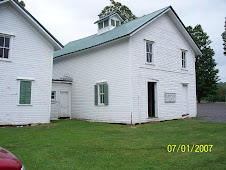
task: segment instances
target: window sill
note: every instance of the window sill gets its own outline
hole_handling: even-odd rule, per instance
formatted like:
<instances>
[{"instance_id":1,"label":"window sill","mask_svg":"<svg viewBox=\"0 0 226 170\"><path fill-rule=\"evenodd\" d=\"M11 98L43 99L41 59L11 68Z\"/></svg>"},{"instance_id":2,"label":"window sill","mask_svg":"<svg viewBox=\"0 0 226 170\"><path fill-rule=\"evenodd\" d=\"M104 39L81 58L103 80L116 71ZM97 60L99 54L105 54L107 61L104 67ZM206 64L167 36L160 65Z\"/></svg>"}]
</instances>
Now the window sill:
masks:
<instances>
[{"instance_id":1,"label":"window sill","mask_svg":"<svg viewBox=\"0 0 226 170\"><path fill-rule=\"evenodd\" d=\"M17 106L34 106L31 104L17 104Z\"/></svg>"},{"instance_id":2,"label":"window sill","mask_svg":"<svg viewBox=\"0 0 226 170\"><path fill-rule=\"evenodd\" d=\"M11 62L12 62L10 59L0 58L0 61Z\"/></svg>"},{"instance_id":3,"label":"window sill","mask_svg":"<svg viewBox=\"0 0 226 170\"><path fill-rule=\"evenodd\" d=\"M186 71L187 71L189 70L185 68L181 68L181 70Z\"/></svg>"},{"instance_id":4,"label":"window sill","mask_svg":"<svg viewBox=\"0 0 226 170\"><path fill-rule=\"evenodd\" d=\"M155 64L154 63L150 63L146 62L145 65L150 65L155 66Z\"/></svg>"},{"instance_id":5,"label":"window sill","mask_svg":"<svg viewBox=\"0 0 226 170\"><path fill-rule=\"evenodd\" d=\"M105 106L105 104L98 104L98 106Z\"/></svg>"}]
</instances>

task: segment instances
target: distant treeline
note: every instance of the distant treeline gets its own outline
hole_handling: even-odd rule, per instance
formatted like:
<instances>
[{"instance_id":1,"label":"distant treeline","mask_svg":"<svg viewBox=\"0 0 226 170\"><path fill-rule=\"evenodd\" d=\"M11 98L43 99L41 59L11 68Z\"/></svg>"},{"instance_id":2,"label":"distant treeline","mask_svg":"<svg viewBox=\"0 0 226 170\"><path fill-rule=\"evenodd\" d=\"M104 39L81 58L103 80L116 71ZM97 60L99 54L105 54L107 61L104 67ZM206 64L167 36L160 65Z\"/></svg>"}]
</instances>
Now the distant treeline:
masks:
<instances>
[{"instance_id":1,"label":"distant treeline","mask_svg":"<svg viewBox=\"0 0 226 170\"><path fill-rule=\"evenodd\" d=\"M205 98L203 98L203 102L226 102L226 82L221 82L217 84L217 88L218 86L216 93L216 95L212 95Z\"/></svg>"}]
</instances>

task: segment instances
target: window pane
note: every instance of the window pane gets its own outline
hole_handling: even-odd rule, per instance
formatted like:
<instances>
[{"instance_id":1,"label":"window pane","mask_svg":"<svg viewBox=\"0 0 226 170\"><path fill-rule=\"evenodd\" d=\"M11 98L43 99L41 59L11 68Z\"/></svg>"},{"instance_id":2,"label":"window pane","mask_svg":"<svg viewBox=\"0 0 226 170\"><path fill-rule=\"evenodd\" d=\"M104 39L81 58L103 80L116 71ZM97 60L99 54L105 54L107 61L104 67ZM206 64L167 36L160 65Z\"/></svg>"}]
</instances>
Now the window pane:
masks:
<instances>
[{"instance_id":1,"label":"window pane","mask_svg":"<svg viewBox=\"0 0 226 170\"><path fill-rule=\"evenodd\" d=\"M114 26L115 26L115 20L111 19L111 25Z\"/></svg>"},{"instance_id":2,"label":"window pane","mask_svg":"<svg viewBox=\"0 0 226 170\"><path fill-rule=\"evenodd\" d=\"M149 52L151 52L149 50L149 46L147 42L146 45L146 51Z\"/></svg>"},{"instance_id":3,"label":"window pane","mask_svg":"<svg viewBox=\"0 0 226 170\"><path fill-rule=\"evenodd\" d=\"M0 58L3 58L3 48L0 48Z\"/></svg>"},{"instance_id":4,"label":"window pane","mask_svg":"<svg viewBox=\"0 0 226 170\"><path fill-rule=\"evenodd\" d=\"M103 85L99 85L99 93L102 93L102 87L101 86Z\"/></svg>"},{"instance_id":5,"label":"window pane","mask_svg":"<svg viewBox=\"0 0 226 170\"><path fill-rule=\"evenodd\" d=\"M100 30L101 29L103 28L103 22L102 22L98 24Z\"/></svg>"},{"instance_id":6,"label":"window pane","mask_svg":"<svg viewBox=\"0 0 226 170\"><path fill-rule=\"evenodd\" d=\"M116 26L119 26L120 22L119 24L119 21L116 21Z\"/></svg>"},{"instance_id":7,"label":"window pane","mask_svg":"<svg viewBox=\"0 0 226 170\"><path fill-rule=\"evenodd\" d=\"M0 46L3 47L4 45L4 37L0 37Z\"/></svg>"},{"instance_id":8,"label":"window pane","mask_svg":"<svg viewBox=\"0 0 226 170\"><path fill-rule=\"evenodd\" d=\"M5 47L9 47L9 44L10 38L5 38Z\"/></svg>"},{"instance_id":9,"label":"window pane","mask_svg":"<svg viewBox=\"0 0 226 170\"><path fill-rule=\"evenodd\" d=\"M149 43L149 50L151 51L148 51L152 53L152 45L153 44Z\"/></svg>"},{"instance_id":10,"label":"window pane","mask_svg":"<svg viewBox=\"0 0 226 170\"><path fill-rule=\"evenodd\" d=\"M54 100L55 98L56 91L52 91L51 98L52 99Z\"/></svg>"},{"instance_id":11,"label":"window pane","mask_svg":"<svg viewBox=\"0 0 226 170\"><path fill-rule=\"evenodd\" d=\"M8 58L9 54L9 49L4 49L4 58Z\"/></svg>"},{"instance_id":12,"label":"window pane","mask_svg":"<svg viewBox=\"0 0 226 170\"><path fill-rule=\"evenodd\" d=\"M109 25L108 20L104 21L104 27L110 26Z\"/></svg>"},{"instance_id":13,"label":"window pane","mask_svg":"<svg viewBox=\"0 0 226 170\"><path fill-rule=\"evenodd\" d=\"M150 62L152 62L152 54L150 54Z\"/></svg>"}]
</instances>

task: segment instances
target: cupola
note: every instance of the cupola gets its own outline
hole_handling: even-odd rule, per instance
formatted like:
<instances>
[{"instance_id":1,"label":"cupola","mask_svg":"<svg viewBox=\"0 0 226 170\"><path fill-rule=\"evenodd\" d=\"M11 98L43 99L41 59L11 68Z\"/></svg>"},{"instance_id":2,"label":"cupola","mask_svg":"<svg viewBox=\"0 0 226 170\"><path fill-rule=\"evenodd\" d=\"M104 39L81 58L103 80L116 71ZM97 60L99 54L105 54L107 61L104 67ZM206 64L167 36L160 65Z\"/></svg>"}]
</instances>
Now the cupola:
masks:
<instances>
[{"instance_id":1,"label":"cupola","mask_svg":"<svg viewBox=\"0 0 226 170\"><path fill-rule=\"evenodd\" d=\"M97 24L98 30L98 35L106 32L111 30L120 25L122 25L120 24L124 21L120 15L116 12L113 13L108 15L101 18L93 24Z\"/></svg>"}]
</instances>

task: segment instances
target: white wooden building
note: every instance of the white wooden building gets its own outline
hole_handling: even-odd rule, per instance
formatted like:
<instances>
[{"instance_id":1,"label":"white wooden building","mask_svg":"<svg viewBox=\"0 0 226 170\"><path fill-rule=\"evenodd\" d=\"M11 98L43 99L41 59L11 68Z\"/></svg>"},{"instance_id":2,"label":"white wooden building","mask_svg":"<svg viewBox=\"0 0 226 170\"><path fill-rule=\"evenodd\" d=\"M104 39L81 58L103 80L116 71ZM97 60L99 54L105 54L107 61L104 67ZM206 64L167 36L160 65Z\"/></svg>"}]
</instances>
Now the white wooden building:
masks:
<instances>
[{"instance_id":1,"label":"white wooden building","mask_svg":"<svg viewBox=\"0 0 226 170\"><path fill-rule=\"evenodd\" d=\"M97 21L98 33L88 37L68 43L65 47L54 54L53 69L53 79L61 79L66 76L72 78L71 89L71 118L82 119L91 121L117 123L135 124L144 122L183 118L196 116L196 88L195 65L195 55L201 55L200 51L172 7L167 7L122 25L120 16L116 13L112 14Z\"/></svg>"},{"instance_id":2,"label":"white wooden building","mask_svg":"<svg viewBox=\"0 0 226 170\"><path fill-rule=\"evenodd\" d=\"M0 2L0 104L0 125L17 125L37 123L49 123L50 121L51 99L50 98L52 82L52 72L53 52L62 48L62 44L42 26L27 10L20 6L16 0L5 0Z\"/></svg>"}]
</instances>

